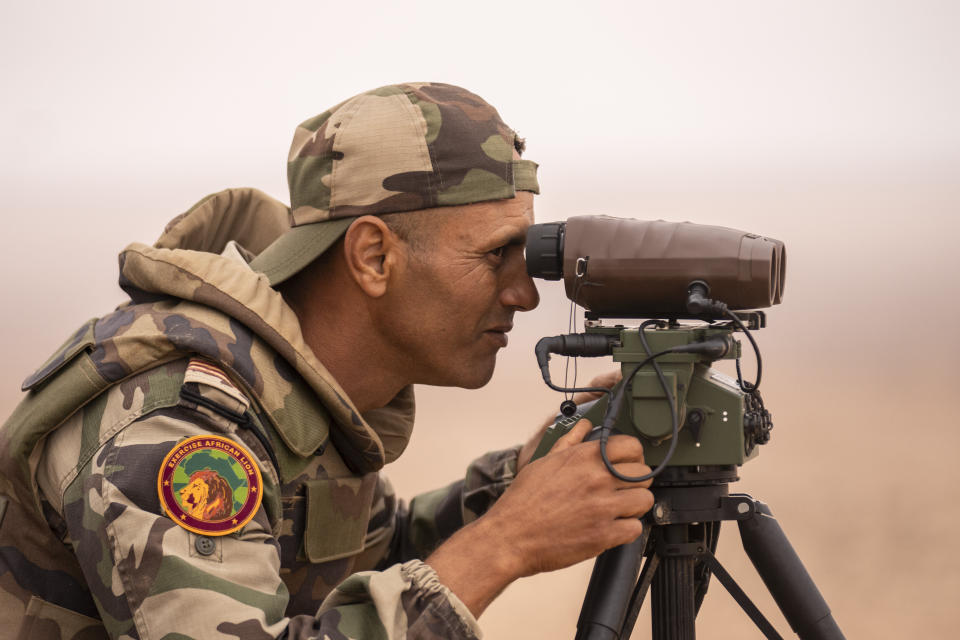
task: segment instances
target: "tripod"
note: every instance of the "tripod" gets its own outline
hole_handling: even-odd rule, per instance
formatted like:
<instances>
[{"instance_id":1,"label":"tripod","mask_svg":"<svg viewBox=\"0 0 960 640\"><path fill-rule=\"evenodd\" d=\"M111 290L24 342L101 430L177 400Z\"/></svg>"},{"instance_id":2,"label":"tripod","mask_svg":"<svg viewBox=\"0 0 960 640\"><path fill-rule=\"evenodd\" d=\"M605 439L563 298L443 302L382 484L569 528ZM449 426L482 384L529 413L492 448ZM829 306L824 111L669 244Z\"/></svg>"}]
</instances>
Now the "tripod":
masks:
<instances>
[{"instance_id":1,"label":"tripod","mask_svg":"<svg viewBox=\"0 0 960 640\"><path fill-rule=\"evenodd\" d=\"M644 533L634 542L608 550L597 558L577 624L576 640L628 640L645 597L651 591L652 640L695 640L695 617L705 595L710 575L715 576L768 639L783 639L722 566L714 555L722 521L737 520L743 547L790 626L802 640L835 640L844 638L827 605L768 507L746 494L729 494L728 484L738 479L735 465L710 467L668 467L654 482L655 505L645 521Z\"/></svg>"}]
</instances>

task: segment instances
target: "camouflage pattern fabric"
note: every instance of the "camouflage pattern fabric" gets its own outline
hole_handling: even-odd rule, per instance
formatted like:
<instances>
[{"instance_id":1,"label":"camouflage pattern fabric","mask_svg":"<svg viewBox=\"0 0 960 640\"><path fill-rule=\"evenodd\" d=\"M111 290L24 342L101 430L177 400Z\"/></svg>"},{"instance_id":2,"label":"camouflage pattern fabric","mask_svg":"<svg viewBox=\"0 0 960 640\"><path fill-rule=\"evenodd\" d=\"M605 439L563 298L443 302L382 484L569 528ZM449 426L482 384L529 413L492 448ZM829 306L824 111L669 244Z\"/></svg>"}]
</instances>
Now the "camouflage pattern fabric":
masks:
<instances>
[{"instance_id":1,"label":"camouflage pattern fabric","mask_svg":"<svg viewBox=\"0 0 960 640\"><path fill-rule=\"evenodd\" d=\"M207 253L133 245L123 256L121 281L134 300L106 317L86 323L25 385L29 394L0 432L0 627L24 638L446 638L480 637L475 619L421 559L459 527L482 514L507 486L515 473L516 450L487 455L472 465L463 481L403 504L377 470L405 446L413 418L413 396L407 389L386 408L361 415L302 341L293 313L263 280L237 261ZM206 434L223 435L240 443L257 458L264 481L264 501L252 521L239 532L219 537L198 536L175 524L160 507L155 484L162 459L181 439Z\"/></svg>"},{"instance_id":2,"label":"camouflage pattern fabric","mask_svg":"<svg viewBox=\"0 0 960 640\"><path fill-rule=\"evenodd\" d=\"M464 88L440 83L408 83L386 86L357 95L300 124L295 131L288 158L288 179L291 199L290 230L257 255L250 265L276 284L288 279L334 245L358 216L387 214L513 198L518 190L539 193L535 163L519 158L525 143L502 120L494 107Z\"/></svg>"},{"instance_id":3,"label":"camouflage pattern fabric","mask_svg":"<svg viewBox=\"0 0 960 640\"><path fill-rule=\"evenodd\" d=\"M98 614L110 637L161 638L173 633L179 638L276 637L290 626L287 638L467 638L479 635L470 615L419 560L460 526L485 511L509 480L515 460L514 451L488 455L470 467L466 480L414 499L408 507L396 499L388 482L376 473L352 476L333 447L312 458L296 477L284 483L273 469L268 452L254 435L226 416L244 408L242 395L176 361L136 375L107 392L65 423L47 442L37 474L52 532L60 532L59 544L72 547ZM220 537L199 536L176 525L160 510L155 481L162 458L179 440L207 433L232 437L258 456L265 483L264 505L251 523L236 534ZM399 598L389 617L382 618L380 609L392 598ZM198 395L209 402L205 405L186 399ZM213 547L201 552L202 537ZM333 591L319 616L320 603ZM383 569L351 577L355 572ZM57 610L61 618L73 612ZM166 393L180 386L180 394Z\"/></svg>"},{"instance_id":4,"label":"camouflage pattern fabric","mask_svg":"<svg viewBox=\"0 0 960 640\"><path fill-rule=\"evenodd\" d=\"M389 213L515 197L517 189L539 193L534 162L518 159L524 143L502 120L494 107L464 88L442 83L410 83L386 86L355 96L297 126L287 159L293 226L361 215Z\"/></svg>"}]
</instances>

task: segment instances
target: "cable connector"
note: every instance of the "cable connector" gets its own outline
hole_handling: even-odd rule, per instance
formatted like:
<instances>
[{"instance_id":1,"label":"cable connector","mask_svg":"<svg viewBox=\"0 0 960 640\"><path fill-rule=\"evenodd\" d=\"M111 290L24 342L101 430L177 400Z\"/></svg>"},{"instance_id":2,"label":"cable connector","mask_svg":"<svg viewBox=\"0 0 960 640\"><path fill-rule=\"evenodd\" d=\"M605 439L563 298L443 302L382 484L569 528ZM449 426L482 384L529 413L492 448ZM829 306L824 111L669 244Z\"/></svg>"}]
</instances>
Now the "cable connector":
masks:
<instances>
[{"instance_id":1,"label":"cable connector","mask_svg":"<svg viewBox=\"0 0 960 640\"><path fill-rule=\"evenodd\" d=\"M734 348L735 340L729 335L717 335L703 341L674 347L671 350L672 353L690 353L703 355L712 360L716 360L722 358Z\"/></svg>"},{"instance_id":2,"label":"cable connector","mask_svg":"<svg viewBox=\"0 0 960 640\"><path fill-rule=\"evenodd\" d=\"M726 316L728 312L728 307L725 303L709 298L710 289L708 284L701 280L696 280L691 282L688 286L686 307L688 312L696 316L720 318Z\"/></svg>"},{"instance_id":3,"label":"cable connector","mask_svg":"<svg viewBox=\"0 0 960 640\"><path fill-rule=\"evenodd\" d=\"M543 338L539 340L535 348L535 353L542 377L547 386L558 391L569 392L597 391L610 394L610 390L602 387L567 388L557 386L552 383L549 368L550 354L578 357L597 357L611 355L615 346L619 344L619 338L613 335L584 333L582 334L569 334Z\"/></svg>"}]
</instances>

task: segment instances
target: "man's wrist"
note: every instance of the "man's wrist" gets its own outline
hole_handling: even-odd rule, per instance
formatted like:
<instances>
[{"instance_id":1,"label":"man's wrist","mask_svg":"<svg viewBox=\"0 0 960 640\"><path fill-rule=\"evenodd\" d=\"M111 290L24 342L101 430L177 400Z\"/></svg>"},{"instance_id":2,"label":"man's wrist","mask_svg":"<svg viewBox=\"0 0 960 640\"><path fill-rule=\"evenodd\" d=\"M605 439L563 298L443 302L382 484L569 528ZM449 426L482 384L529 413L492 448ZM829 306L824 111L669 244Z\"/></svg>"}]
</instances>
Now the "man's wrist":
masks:
<instances>
[{"instance_id":1,"label":"man's wrist","mask_svg":"<svg viewBox=\"0 0 960 640\"><path fill-rule=\"evenodd\" d=\"M489 604L512 582L525 574L522 557L513 547L504 544L502 536L498 534L496 524L486 517L482 517L459 531L436 550L425 562L437 573L441 582L455 594L470 610L475 617L479 617Z\"/></svg>"}]
</instances>

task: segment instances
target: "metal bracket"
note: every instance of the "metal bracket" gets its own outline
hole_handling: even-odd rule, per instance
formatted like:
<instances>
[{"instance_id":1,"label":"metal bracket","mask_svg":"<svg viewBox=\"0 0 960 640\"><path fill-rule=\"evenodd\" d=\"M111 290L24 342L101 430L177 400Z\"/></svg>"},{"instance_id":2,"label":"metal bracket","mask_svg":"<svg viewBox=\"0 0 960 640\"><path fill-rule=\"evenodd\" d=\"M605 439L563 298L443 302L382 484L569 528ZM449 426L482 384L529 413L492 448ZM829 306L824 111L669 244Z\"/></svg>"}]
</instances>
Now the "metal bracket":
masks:
<instances>
[{"instance_id":1,"label":"metal bracket","mask_svg":"<svg viewBox=\"0 0 960 640\"><path fill-rule=\"evenodd\" d=\"M752 516L756 509L753 498L746 494L733 494L719 498L719 505L711 508L695 509L673 509L670 498L663 498L657 501L651 511L651 515L655 524L660 525L705 522L743 520Z\"/></svg>"},{"instance_id":2,"label":"metal bracket","mask_svg":"<svg viewBox=\"0 0 960 640\"><path fill-rule=\"evenodd\" d=\"M655 549L657 554L662 557L698 556L707 551L705 544L701 542L675 543L669 543L659 540Z\"/></svg>"}]
</instances>

